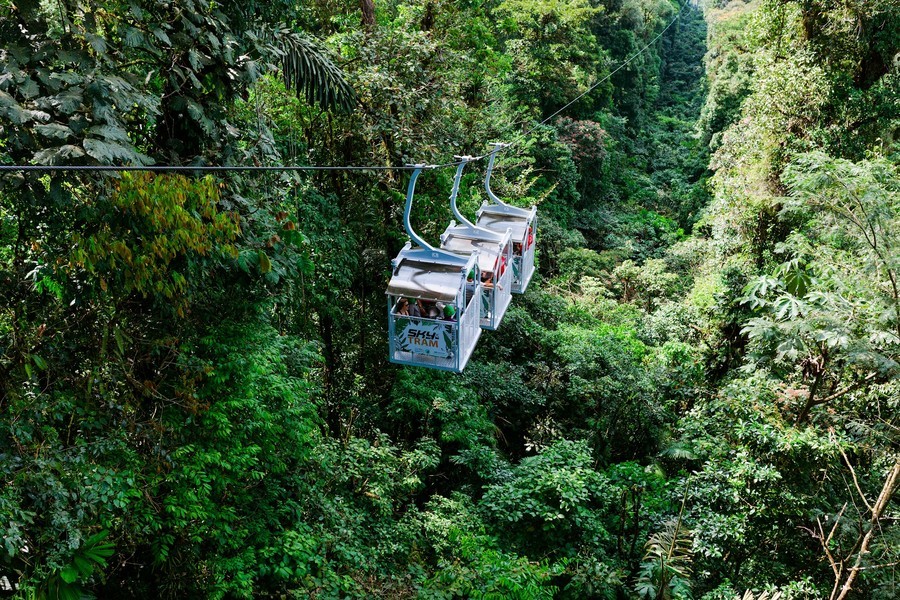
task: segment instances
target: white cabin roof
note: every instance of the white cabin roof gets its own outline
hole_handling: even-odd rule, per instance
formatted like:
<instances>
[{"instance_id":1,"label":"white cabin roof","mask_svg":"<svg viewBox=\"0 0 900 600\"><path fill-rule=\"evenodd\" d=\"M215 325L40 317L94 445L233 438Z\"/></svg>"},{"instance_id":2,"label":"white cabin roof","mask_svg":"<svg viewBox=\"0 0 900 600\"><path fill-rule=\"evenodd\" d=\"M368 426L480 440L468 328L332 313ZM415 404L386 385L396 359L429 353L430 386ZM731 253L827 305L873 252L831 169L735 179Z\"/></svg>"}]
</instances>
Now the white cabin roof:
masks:
<instances>
[{"instance_id":1,"label":"white cabin roof","mask_svg":"<svg viewBox=\"0 0 900 600\"><path fill-rule=\"evenodd\" d=\"M477 222L477 226L482 227L498 232L502 233L509 229L513 240L517 242L524 242L527 234L529 219L527 216L513 215L502 211L502 208L496 208L491 205L483 207L479 212Z\"/></svg>"},{"instance_id":2,"label":"white cabin roof","mask_svg":"<svg viewBox=\"0 0 900 600\"><path fill-rule=\"evenodd\" d=\"M465 282L463 270L458 266L436 264L417 261L403 260L394 271L387 288L387 294L411 298L447 302L455 304L460 290Z\"/></svg>"},{"instance_id":3,"label":"white cabin roof","mask_svg":"<svg viewBox=\"0 0 900 600\"><path fill-rule=\"evenodd\" d=\"M479 251L478 258L479 269L483 272L493 272L502 251L500 244L496 241L473 239L469 237L456 235L450 232L441 244L442 249L448 250L457 254L468 255L477 250Z\"/></svg>"}]
</instances>

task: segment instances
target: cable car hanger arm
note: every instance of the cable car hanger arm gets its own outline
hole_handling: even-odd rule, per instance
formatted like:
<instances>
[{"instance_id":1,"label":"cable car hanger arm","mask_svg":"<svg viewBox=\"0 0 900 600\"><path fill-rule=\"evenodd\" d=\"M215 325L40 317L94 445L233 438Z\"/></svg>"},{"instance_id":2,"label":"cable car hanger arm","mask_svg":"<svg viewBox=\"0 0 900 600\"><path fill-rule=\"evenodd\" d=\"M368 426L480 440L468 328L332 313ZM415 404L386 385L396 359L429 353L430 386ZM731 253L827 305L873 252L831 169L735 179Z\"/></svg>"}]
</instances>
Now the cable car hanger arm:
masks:
<instances>
[{"instance_id":1,"label":"cable car hanger arm","mask_svg":"<svg viewBox=\"0 0 900 600\"><path fill-rule=\"evenodd\" d=\"M444 262L465 268L468 264L468 260L460 256L432 246L425 241L411 226L411 209L417 180L422 171L427 165L407 165L413 169L408 186L406 201L403 218L405 230L412 241L421 248L422 254L430 255L422 258L439 259Z\"/></svg>"}]
</instances>

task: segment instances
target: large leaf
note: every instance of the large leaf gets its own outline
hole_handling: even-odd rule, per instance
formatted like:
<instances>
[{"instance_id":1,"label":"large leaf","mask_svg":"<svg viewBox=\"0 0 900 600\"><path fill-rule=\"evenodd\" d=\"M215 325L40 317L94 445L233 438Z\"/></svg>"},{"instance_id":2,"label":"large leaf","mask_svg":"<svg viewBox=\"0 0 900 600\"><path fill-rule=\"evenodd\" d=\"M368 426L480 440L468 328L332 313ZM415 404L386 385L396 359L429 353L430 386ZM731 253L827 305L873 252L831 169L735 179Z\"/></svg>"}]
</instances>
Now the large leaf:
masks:
<instances>
[{"instance_id":1,"label":"large leaf","mask_svg":"<svg viewBox=\"0 0 900 600\"><path fill-rule=\"evenodd\" d=\"M356 100L355 92L344 77L342 72L317 44L312 41L292 31L283 29L276 33L282 61L282 71L285 82L289 89L294 89L298 96L302 96L311 104L317 104L323 108L340 108L347 111L351 110Z\"/></svg>"},{"instance_id":2,"label":"large leaf","mask_svg":"<svg viewBox=\"0 0 900 600\"><path fill-rule=\"evenodd\" d=\"M150 164L151 160L150 158L136 151L133 147L115 142L108 142L93 138L88 138L83 141L83 146L86 153L100 162L104 164L112 164L120 161L130 164Z\"/></svg>"},{"instance_id":3,"label":"large leaf","mask_svg":"<svg viewBox=\"0 0 900 600\"><path fill-rule=\"evenodd\" d=\"M35 126L35 131L43 137L54 140L64 140L74 134L68 126L58 123L49 123L47 124L39 124Z\"/></svg>"},{"instance_id":4,"label":"large leaf","mask_svg":"<svg viewBox=\"0 0 900 600\"><path fill-rule=\"evenodd\" d=\"M62 145L64 146L43 149L35 153L33 157L32 162L36 164L47 165L52 165L61 164L67 159L80 157L84 155L84 151L81 147L73 145Z\"/></svg>"}]
</instances>

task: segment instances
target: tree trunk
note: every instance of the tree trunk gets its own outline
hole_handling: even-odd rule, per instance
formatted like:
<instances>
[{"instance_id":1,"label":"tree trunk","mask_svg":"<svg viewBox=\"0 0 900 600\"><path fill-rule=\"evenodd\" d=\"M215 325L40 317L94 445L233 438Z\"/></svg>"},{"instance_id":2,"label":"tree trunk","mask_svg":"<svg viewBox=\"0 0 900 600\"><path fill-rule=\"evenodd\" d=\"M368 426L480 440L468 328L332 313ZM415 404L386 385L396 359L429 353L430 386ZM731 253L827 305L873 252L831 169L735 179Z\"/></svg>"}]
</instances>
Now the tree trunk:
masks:
<instances>
[{"instance_id":1,"label":"tree trunk","mask_svg":"<svg viewBox=\"0 0 900 600\"><path fill-rule=\"evenodd\" d=\"M421 29L424 31L430 31L433 29L435 22L435 12L436 8L434 0L431 0L426 4L421 24Z\"/></svg>"},{"instance_id":2,"label":"tree trunk","mask_svg":"<svg viewBox=\"0 0 900 600\"><path fill-rule=\"evenodd\" d=\"M807 399L805 404L798 416L796 422L797 426L803 425L806 421L812 408L816 403L816 396L817 392L825 373L823 365L820 371L816 375L814 380L809 390Z\"/></svg>"},{"instance_id":3,"label":"tree trunk","mask_svg":"<svg viewBox=\"0 0 900 600\"><path fill-rule=\"evenodd\" d=\"M375 18L375 13L374 0L360 0L361 17L361 23L364 28L368 29L374 26L376 21Z\"/></svg>"}]
</instances>

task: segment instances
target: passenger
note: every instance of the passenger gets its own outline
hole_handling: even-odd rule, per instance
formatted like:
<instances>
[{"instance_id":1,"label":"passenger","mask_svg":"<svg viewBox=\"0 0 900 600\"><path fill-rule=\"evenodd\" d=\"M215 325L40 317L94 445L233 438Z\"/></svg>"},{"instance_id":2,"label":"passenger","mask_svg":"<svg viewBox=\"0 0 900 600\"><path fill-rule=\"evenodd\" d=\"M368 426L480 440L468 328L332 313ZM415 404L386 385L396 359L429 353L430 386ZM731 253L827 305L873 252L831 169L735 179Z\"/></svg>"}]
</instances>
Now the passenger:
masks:
<instances>
[{"instance_id":1,"label":"passenger","mask_svg":"<svg viewBox=\"0 0 900 600\"><path fill-rule=\"evenodd\" d=\"M469 269L469 273L466 277L466 294L470 296L475 293L475 269Z\"/></svg>"},{"instance_id":2,"label":"passenger","mask_svg":"<svg viewBox=\"0 0 900 600\"><path fill-rule=\"evenodd\" d=\"M410 317L420 317L422 316L421 312L417 303L415 304L409 303L408 309L408 313Z\"/></svg>"},{"instance_id":3,"label":"passenger","mask_svg":"<svg viewBox=\"0 0 900 600\"><path fill-rule=\"evenodd\" d=\"M476 288L475 277L475 272L473 268L468 273L466 281L466 303L468 304L475 292Z\"/></svg>"},{"instance_id":4,"label":"passenger","mask_svg":"<svg viewBox=\"0 0 900 600\"><path fill-rule=\"evenodd\" d=\"M493 278L493 273L489 272L482 272L482 285L486 288L491 289L494 287Z\"/></svg>"},{"instance_id":5,"label":"passenger","mask_svg":"<svg viewBox=\"0 0 900 600\"><path fill-rule=\"evenodd\" d=\"M445 303L439 301L433 306L434 312L428 314L432 318L438 319L442 318L445 307Z\"/></svg>"},{"instance_id":6,"label":"passenger","mask_svg":"<svg viewBox=\"0 0 900 600\"><path fill-rule=\"evenodd\" d=\"M513 256L522 256L522 244L516 241L513 245Z\"/></svg>"},{"instance_id":7,"label":"passenger","mask_svg":"<svg viewBox=\"0 0 900 600\"><path fill-rule=\"evenodd\" d=\"M397 309L396 314L404 316L410 316L409 307L409 301L405 298L400 298L397 304Z\"/></svg>"},{"instance_id":8,"label":"passenger","mask_svg":"<svg viewBox=\"0 0 900 600\"><path fill-rule=\"evenodd\" d=\"M438 318L440 314L439 310L433 302L420 300L419 302L420 314L425 317L434 319Z\"/></svg>"},{"instance_id":9,"label":"passenger","mask_svg":"<svg viewBox=\"0 0 900 600\"><path fill-rule=\"evenodd\" d=\"M443 320L448 321L456 321L456 311L455 306L449 304L444 307L443 312Z\"/></svg>"}]
</instances>

